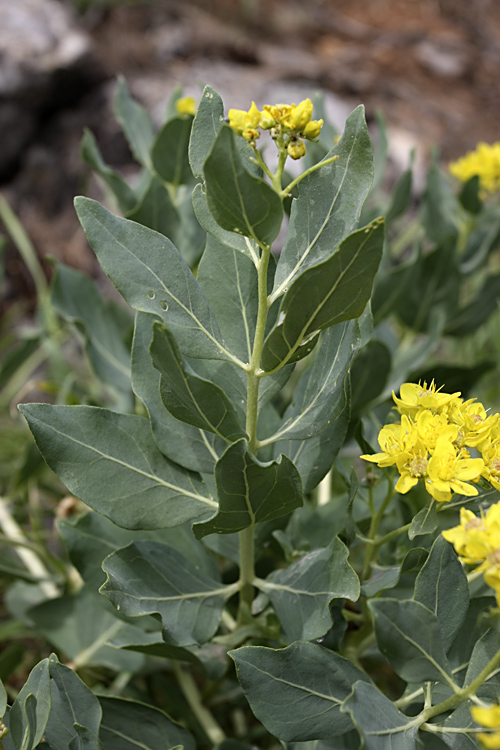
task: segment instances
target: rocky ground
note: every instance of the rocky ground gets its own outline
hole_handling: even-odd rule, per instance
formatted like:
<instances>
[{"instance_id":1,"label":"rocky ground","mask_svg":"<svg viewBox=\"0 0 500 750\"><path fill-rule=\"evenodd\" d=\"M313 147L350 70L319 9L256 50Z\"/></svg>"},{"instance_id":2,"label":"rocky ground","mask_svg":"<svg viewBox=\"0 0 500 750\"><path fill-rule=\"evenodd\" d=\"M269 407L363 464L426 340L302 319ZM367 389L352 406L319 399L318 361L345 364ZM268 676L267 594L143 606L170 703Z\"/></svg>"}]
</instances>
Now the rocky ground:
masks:
<instances>
[{"instance_id":1,"label":"rocky ground","mask_svg":"<svg viewBox=\"0 0 500 750\"><path fill-rule=\"evenodd\" d=\"M0 0L0 187L20 217L41 257L51 255L92 273L97 268L72 210L73 195L83 193L98 197L98 187L79 157L79 143L84 126L93 129L106 161L127 174L134 171L132 158L111 113L115 76L124 74L134 95L148 107L157 123L161 122L168 95L179 82L188 94L199 96L200 87L207 83L219 90L228 106L247 108L253 99L258 104L300 100L319 87L326 92L329 114L340 128L347 113L360 102L365 103L370 121L378 108L384 112L390 128L391 154L397 169L406 166L409 150L416 145L421 160L427 159L431 143L439 145L443 161L455 158L481 140L492 142L500 138L500 5L494 0L307 0L153 0L139 4L115 2L106 6L90 0L77 0L79 15L69 0ZM30 296L30 281L13 247L7 252L4 303Z\"/></svg>"}]
</instances>

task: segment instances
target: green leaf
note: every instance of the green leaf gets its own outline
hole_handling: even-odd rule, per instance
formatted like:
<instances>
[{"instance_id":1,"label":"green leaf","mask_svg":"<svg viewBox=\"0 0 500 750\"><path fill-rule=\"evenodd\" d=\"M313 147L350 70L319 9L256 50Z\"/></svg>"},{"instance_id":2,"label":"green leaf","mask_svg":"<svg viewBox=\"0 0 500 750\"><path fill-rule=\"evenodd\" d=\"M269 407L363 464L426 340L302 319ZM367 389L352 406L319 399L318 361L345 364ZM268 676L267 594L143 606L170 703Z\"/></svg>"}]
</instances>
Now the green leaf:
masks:
<instances>
[{"instance_id":1,"label":"green leaf","mask_svg":"<svg viewBox=\"0 0 500 750\"><path fill-rule=\"evenodd\" d=\"M285 638L289 642L301 640L306 641L322 637L332 626L332 619L330 613L330 604L333 599L346 598L355 601L359 596L359 581L355 573L347 561L349 550L336 536L329 546L323 549L317 549L303 556L285 570L277 570L270 574L265 581L258 579L258 588L267 594L281 622Z\"/></svg>"},{"instance_id":2,"label":"green leaf","mask_svg":"<svg viewBox=\"0 0 500 750\"><path fill-rule=\"evenodd\" d=\"M472 701L465 701L448 716L437 733L437 735L445 744L445 745L453 750L474 750L478 749L482 746L476 738L479 725L471 718L470 709L473 704Z\"/></svg>"},{"instance_id":3,"label":"green leaf","mask_svg":"<svg viewBox=\"0 0 500 750\"><path fill-rule=\"evenodd\" d=\"M66 596L44 602L29 610L29 616L35 627L50 643L74 663L76 668L98 666L105 667L117 672L124 670L138 671L143 667L145 660L142 655L118 650L110 646L108 641L129 625L119 618L107 601L98 595L96 591L84 586L76 595Z\"/></svg>"},{"instance_id":4,"label":"green leaf","mask_svg":"<svg viewBox=\"0 0 500 750\"><path fill-rule=\"evenodd\" d=\"M194 268L203 252L206 240L206 233L200 225L195 216L192 199L192 185L182 185L177 188L176 195L176 204L180 219L180 223L176 234L174 243L190 268Z\"/></svg>"},{"instance_id":5,"label":"green leaf","mask_svg":"<svg viewBox=\"0 0 500 750\"><path fill-rule=\"evenodd\" d=\"M255 715L273 735L283 741L298 742L316 739L328 740L332 737L341 735L353 728L348 716L340 712L342 703L351 692L352 684L358 680L369 680L366 676L348 660L316 644L297 642L284 649L277 650L261 647L244 647L228 653L235 662L239 681Z\"/></svg>"},{"instance_id":6,"label":"green leaf","mask_svg":"<svg viewBox=\"0 0 500 750\"><path fill-rule=\"evenodd\" d=\"M81 272L62 265L58 265L52 287L51 300L53 307L67 319L74 321L83 334L85 341L85 347L94 371L105 382L114 386L123 391L130 391L130 353L124 342L126 331L120 329L118 322L110 313L111 304L106 302L90 277Z\"/></svg>"},{"instance_id":7,"label":"green leaf","mask_svg":"<svg viewBox=\"0 0 500 750\"><path fill-rule=\"evenodd\" d=\"M152 166L150 152L154 139L154 134L150 118L146 110L131 97L124 78L120 76L117 83L114 101L114 110L115 116L123 131L128 142L133 155L139 162L150 169Z\"/></svg>"},{"instance_id":8,"label":"green leaf","mask_svg":"<svg viewBox=\"0 0 500 750\"><path fill-rule=\"evenodd\" d=\"M480 221L473 227L468 236L464 253L461 259L460 269L463 274L470 274L479 268L484 265L490 253L498 246L500 239L500 217L496 205L490 208L486 207Z\"/></svg>"},{"instance_id":9,"label":"green leaf","mask_svg":"<svg viewBox=\"0 0 500 750\"><path fill-rule=\"evenodd\" d=\"M151 706L134 701L111 697L99 696L103 712L100 734L103 750L153 750L167 749L182 745L185 750L195 750L195 743L193 737L186 729L175 723L160 710Z\"/></svg>"},{"instance_id":10,"label":"green leaf","mask_svg":"<svg viewBox=\"0 0 500 750\"><path fill-rule=\"evenodd\" d=\"M370 297L373 281L381 257L384 238L384 220L377 220L370 225L349 235L327 260L304 271L291 285L282 300L277 325L271 332L264 343L262 359L262 369L269 371L301 358L311 351L319 332L326 328L361 315Z\"/></svg>"},{"instance_id":11,"label":"green leaf","mask_svg":"<svg viewBox=\"0 0 500 750\"><path fill-rule=\"evenodd\" d=\"M364 116L364 109L361 105L348 117L343 135L338 144L328 153L326 158L338 155L338 160L317 170L302 180L298 186L299 198L293 201L287 239L279 259L272 299L279 297L296 277L308 268L318 265L328 259L339 245L358 225L361 209L372 184L373 176L373 163L371 146Z\"/></svg>"},{"instance_id":12,"label":"green leaf","mask_svg":"<svg viewBox=\"0 0 500 750\"><path fill-rule=\"evenodd\" d=\"M417 682L430 680L450 684L450 669L441 638L439 625L436 615L417 601L381 598L368 602L375 618L375 630L379 648L399 676L408 682Z\"/></svg>"},{"instance_id":13,"label":"green leaf","mask_svg":"<svg viewBox=\"0 0 500 750\"><path fill-rule=\"evenodd\" d=\"M273 462L263 463L249 453L245 439L230 445L216 465L215 476L219 501L219 512L207 521L193 525L193 531L197 539L212 533L231 533L242 530L255 523L259 523L281 517L302 505L302 487L299 474L292 462L284 454Z\"/></svg>"},{"instance_id":14,"label":"green leaf","mask_svg":"<svg viewBox=\"0 0 500 750\"><path fill-rule=\"evenodd\" d=\"M452 545L439 535L434 543L429 556L416 579L414 598L434 613L437 618L445 651L448 651L463 623L466 616L469 604L469 591L467 577Z\"/></svg>"},{"instance_id":15,"label":"green leaf","mask_svg":"<svg viewBox=\"0 0 500 750\"><path fill-rule=\"evenodd\" d=\"M6 711L7 703L7 693L4 686L2 681L0 679L0 718L3 717Z\"/></svg>"},{"instance_id":16,"label":"green leaf","mask_svg":"<svg viewBox=\"0 0 500 750\"><path fill-rule=\"evenodd\" d=\"M458 201L449 181L444 175L436 162L430 166L427 176L426 185L420 208L421 221L430 240L436 242L440 242L447 236L455 236L457 232L456 228Z\"/></svg>"},{"instance_id":17,"label":"green leaf","mask_svg":"<svg viewBox=\"0 0 500 750\"><path fill-rule=\"evenodd\" d=\"M74 201L77 213L88 239L101 265L127 302L137 310L159 315L174 333L183 354L196 357L235 360L221 342L217 325L206 300L193 275L177 250L166 237L134 222L116 217L95 201L80 197Z\"/></svg>"},{"instance_id":18,"label":"green leaf","mask_svg":"<svg viewBox=\"0 0 500 750\"><path fill-rule=\"evenodd\" d=\"M206 643L217 631L225 602L236 590L234 586L224 586L217 580L210 577L173 549L162 543L147 541L133 543L111 554L103 563L103 568L109 578L99 591L112 601L116 608L128 616L135 617L158 613L162 617L164 640L169 644L181 646Z\"/></svg>"},{"instance_id":19,"label":"green leaf","mask_svg":"<svg viewBox=\"0 0 500 750\"><path fill-rule=\"evenodd\" d=\"M455 313L457 314L446 324L445 334L460 337L472 334L477 331L498 308L498 300L500 297L500 274L488 276L469 305Z\"/></svg>"},{"instance_id":20,"label":"green leaf","mask_svg":"<svg viewBox=\"0 0 500 750\"><path fill-rule=\"evenodd\" d=\"M280 197L268 184L248 172L239 151L233 130L227 125L223 125L219 131L204 165L204 173L208 206L217 223L225 230L235 231L260 242L269 246L279 233L283 216L283 210Z\"/></svg>"},{"instance_id":21,"label":"green leaf","mask_svg":"<svg viewBox=\"0 0 500 750\"><path fill-rule=\"evenodd\" d=\"M97 737L87 728L75 723L74 725L75 737L70 742L68 746L68 750L102 750L102 746Z\"/></svg>"},{"instance_id":22,"label":"green leaf","mask_svg":"<svg viewBox=\"0 0 500 750\"><path fill-rule=\"evenodd\" d=\"M408 168L398 179L392 191L391 200L390 204L386 213L386 221L388 226L407 211L411 203L412 197L412 190L413 176L412 169Z\"/></svg>"},{"instance_id":23,"label":"green leaf","mask_svg":"<svg viewBox=\"0 0 500 750\"><path fill-rule=\"evenodd\" d=\"M383 695L375 686L367 682L358 681L354 684L352 693L342 707L342 711L349 712L363 739L362 747L368 750L417 750L416 738L418 725L415 721L401 713L388 698Z\"/></svg>"},{"instance_id":24,"label":"green leaf","mask_svg":"<svg viewBox=\"0 0 500 750\"><path fill-rule=\"evenodd\" d=\"M80 406L53 406L46 404L30 404L19 407L29 424L39 448L49 466L58 474L69 490L91 507L125 528L135 529L172 527L206 514L216 503L207 493L200 477L171 462L157 448L153 440L148 420L134 415L125 415L94 407Z\"/></svg>"},{"instance_id":25,"label":"green leaf","mask_svg":"<svg viewBox=\"0 0 500 750\"><path fill-rule=\"evenodd\" d=\"M164 408L160 393L160 373L154 366L148 351L152 337L152 327L155 320L160 320L155 316L137 312L132 349L132 385L135 393L143 402L149 413L154 439L161 452L173 461L190 470L205 473L212 473L216 462L226 447L226 443L212 433L207 433L200 429L177 419Z\"/></svg>"},{"instance_id":26,"label":"green leaf","mask_svg":"<svg viewBox=\"0 0 500 750\"><path fill-rule=\"evenodd\" d=\"M375 279L371 302L375 326L377 325L389 315L402 305L415 279L415 271L419 272L419 259L417 253L413 253L409 258L395 266L386 266L382 263Z\"/></svg>"},{"instance_id":27,"label":"green leaf","mask_svg":"<svg viewBox=\"0 0 500 750\"><path fill-rule=\"evenodd\" d=\"M461 204L470 214L477 214L481 212L483 205L480 195L480 180L479 175L474 175L464 183L458 197Z\"/></svg>"},{"instance_id":28,"label":"green leaf","mask_svg":"<svg viewBox=\"0 0 500 750\"><path fill-rule=\"evenodd\" d=\"M192 116L174 117L166 122L155 138L151 152L151 157L155 171L161 178L175 187L192 182L193 176L188 158L188 148L193 120Z\"/></svg>"},{"instance_id":29,"label":"green leaf","mask_svg":"<svg viewBox=\"0 0 500 750\"><path fill-rule=\"evenodd\" d=\"M203 166L218 132L224 121L224 109L221 97L211 86L205 86L197 109L192 127L189 148L189 160L193 174L197 177L203 177Z\"/></svg>"},{"instance_id":30,"label":"green leaf","mask_svg":"<svg viewBox=\"0 0 500 750\"><path fill-rule=\"evenodd\" d=\"M201 429L214 433L230 443L245 435L234 406L221 388L209 381L198 377L180 353L173 335L162 323L156 322L153 325L153 338L150 349L154 365L160 371L160 393L165 408L176 418Z\"/></svg>"},{"instance_id":31,"label":"green leaf","mask_svg":"<svg viewBox=\"0 0 500 750\"><path fill-rule=\"evenodd\" d=\"M49 716L51 708L49 664L49 659L47 658L39 662L31 671L26 682L21 689L8 713L3 718L3 722L10 732L2 740L6 750L31 750L41 742Z\"/></svg>"},{"instance_id":32,"label":"green leaf","mask_svg":"<svg viewBox=\"0 0 500 750\"><path fill-rule=\"evenodd\" d=\"M402 565L386 566L375 565L371 567L373 571L369 580L364 582L361 587L361 593L367 597L373 597L384 590L395 588L400 582L404 576L412 572L420 571L428 556L428 551L420 547L416 547L409 550L405 556Z\"/></svg>"},{"instance_id":33,"label":"green leaf","mask_svg":"<svg viewBox=\"0 0 500 750\"><path fill-rule=\"evenodd\" d=\"M172 202L168 191L163 183L155 175L150 175L147 186L139 202L126 213L126 218L150 228L166 236L176 245L177 234L180 217L177 208Z\"/></svg>"},{"instance_id":34,"label":"green leaf","mask_svg":"<svg viewBox=\"0 0 500 750\"><path fill-rule=\"evenodd\" d=\"M49 662L50 677L51 709L45 732L45 738L50 745L51 750L67 750L73 738L78 737L75 724L90 731L96 738L98 735L102 712L99 701L91 691L81 680L73 670L59 663L57 657L52 653Z\"/></svg>"},{"instance_id":35,"label":"green leaf","mask_svg":"<svg viewBox=\"0 0 500 750\"><path fill-rule=\"evenodd\" d=\"M121 175L104 162L93 133L89 129L85 128L83 137L80 146L80 152L83 160L101 179L113 195L121 212L126 213L134 208L137 202L137 197L134 191L128 184Z\"/></svg>"},{"instance_id":36,"label":"green leaf","mask_svg":"<svg viewBox=\"0 0 500 750\"><path fill-rule=\"evenodd\" d=\"M352 402L351 407L354 414L358 414L366 409L368 405L378 397L385 388L391 369L392 359L390 350L384 342L372 338L366 345L362 347L353 364L350 372L352 395Z\"/></svg>"},{"instance_id":37,"label":"green leaf","mask_svg":"<svg viewBox=\"0 0 500 750\"><path fill-rule=\"evenodd\" d=\"M474 646L470 659L464 682L464 687L468 686L482 671L493 658L498 651L499 647L499 643L498 634L494 628L490 628L484 632ZM500 671L497 667L490 676L476 692L479 697L497 703L500 692Z\"/></svg>"},{"instance_id":38,"label":"green leaf","mask_svg":"<svg viewBox=\"0 0 500 750\"><path fill-rule=\"evenodd\" d=\"M248 257L255 263L258 259L259 253L257 244L251 239L235 232L226 230L219 226L210 212L208 206L206 194L201 184L197 184L193 190L192 197L194 211L196 218L203 229L219 243Z\"/></svg>"},{"instance_id":39,"label":"green leaf","mask_svg":"<svg viewBox=\"0 0 500 750\"><path fill-rule=\"evenodd\" d=\"M313 364L301 378L295 390L292 401L285 413L283 422L277 432L265 440L266 443L281 440L303 440L317 435L330 426L345 412L348 398L348 388L346 377L361 342L358 323L350 321L332 327L322 335L320 346Z\"/></svg>"},{"instance_id":40,"label":"green leaf","mask_svg":"<svg viewBox=\"0 0 500 750\"><path fill-rule=\"evenodd\" d=\"M431 499L428 504L417 513L412 520L408 535L409 539L412 540L417 536L432 533L437 528L438 524L436 505L434 499Z\"/></svg>"}]
</instances>

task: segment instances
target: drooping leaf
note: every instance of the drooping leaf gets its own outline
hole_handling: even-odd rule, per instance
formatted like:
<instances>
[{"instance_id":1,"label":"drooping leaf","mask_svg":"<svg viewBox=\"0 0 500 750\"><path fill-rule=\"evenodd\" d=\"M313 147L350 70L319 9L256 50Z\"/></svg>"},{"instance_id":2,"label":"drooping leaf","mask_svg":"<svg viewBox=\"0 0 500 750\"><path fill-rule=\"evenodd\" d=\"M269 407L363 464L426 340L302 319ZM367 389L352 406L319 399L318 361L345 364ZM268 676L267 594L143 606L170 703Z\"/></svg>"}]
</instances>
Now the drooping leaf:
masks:
<instances>
[{"instance_id":1,"label":"drooping leaf","mask_svg":"<svg viewBox=\"0 0 500 750\"><path fill-rule=\"evenodd\" d=\"M341 735L353 728L350 718L341 712L340 707L351 691L352 684L358 680L369 680L366 676L348 660L334 652L312 643L298 642L283 649L277 650L254 646L239 648L229 654L235 662L239 681L255 715L273 735L286 742L301 742L316 739L329 739L333 736Z\"/></svg>"},{"instance_id":2,"label":"drooping leaf","mask_svg":"<svg viewBox=\"0 0 500 750\"><path fill-rule=\"evenodd\" d=\"M160 320L156 316L137 312L132 349L132 384L135 394L142 400L148 411L155 441L162 453L175 462L192 471L207 473L212 473L216 462L226 447L226 443L214 434L206 432L177 419L166 410L161 399L160 390L160 373L154 366L149 353L149 347L153 336L152 327L155 320Z\"/></svg>"},{"instance_id":3,"label":"drooping leaf","mask_svg":"<svg viewBox=\"0 0 500 750\"><path fill-rule=\"evenodd\" d=\"M468 609L469 601L469 592L466 574L451 544L439 535L434 543L429 556L417 577L415 585L414 599L424 605L436 615L439 625L445 652L449 649L455 637L462 626Z\"/></svg>"},{"instance_id":4,"label":"drooping leaf","mask_svg":"<svg viewBox=\"0 0 500 750\"><path fill-rule=\"evenodd\" d=\"M374 685L367 682L358 681L354 684L352 693L344 704L341 710L350 714L363 739L363 747L367 750L417 750L416 738L418 726L413 720L400 712L389 699L382 694Z\"/></svg>"},{"instance_id":5,"label":"drooping leaf","mask_svg":"<svg viewBox=\"0 0 500 750\"><path fill-rule=\"evenodd\" d=\"M42 739L50 713L51 707L49 665L49 659L47 658L39 662L31 671L25 683L18 694L11 708L3 718L3 722L9 731L7 735L1 739L6 750L33 750Z\"/></svg>"},{"instance_id":6,"label":"drooping leaf","mask_svg":"<svg viewBox=\"0 0 500 750\"><path fill-rule=\"evenodd\" d=\"M209 153L216 136L224 121L224 109L221 97L211 86L205 86L193 121L189 146L189 160L193 174L197 177L203 177L203 165Z\"/></svg>"},{"instance_id":7,"label":"drooping leaf","mask_svg":"<svg viewBox=\"0 0 500 750\"><path fill-rule=\"evenodd\" d=\"M143 165L151 169L151 161L150 152L154 139L154 133L150 118L144 107L131 97L124 77L119 77L117 84L114 101L114 112L117 120L122 128L134 157Z\"/></svg>"},{"instance_id":8,"label":"drooping leaf","mask_svg":"<svg viewBox=\"0 0 500 750\"><path fill-rule=\"evenodd\" d=\"M240 440L229 447L215 466L215 475L219 500L219 509L217 514L203 523L193 525L193 532L198 539L210 533L231 533L242 530L255 523L259 523L281 517L302 505L302 487L299 473L291 461L283 455L273 462L263 463L253 457L249 451L245 440Z\"/></svg>"},{"instance_id":9,"label":"drooping leaf","mask_svg":"<svg viewBox=\"0 0 500 750\"><path fill-rule=\"evenodd\" d=\"M138 416L120 414L96 407L78 406L53 406L46 404L29 404L20 407L30 426L40 451L51 468L58 474L69 490L91 507L125 528L158 528L176 526L200 516L217 507L216 502L209 496L199 475L188 471L167 459L158 449L153 440L148 420Z\"/></svg>"},{"instance_id":10,"label":"drooping leaf","mask_svg":"<svg viewBox=\"0 0 500 750\"><path fill-rule=\"evenodd\" d=\"M81 680L73 670L60 663L53 653L49 661L50 678L51 710L45 733L45 738L50 745L51 750L67 750L72 740L79 735L74 726L76 724L90 731L94 738L98 736L102 712L98 699L92 692Z\"/></svg>"},{"instance_id":11,"label":"drooping leaf","mask_svg":"<svg viewBox=\"0 0 500 750\"><path fill-rule=\"evenodd\" d=\"M83 160L101 179L113 195L121 212L126 213L134 208L137 202L137 196L134 191L128 184L121 175L104 162L93 133L89 129L85 128L83 137L80 146L80 152Z\"/></svg>"},{"instance_id":12,"label":"drooping leaf","mask_svg":"<svg viewBox=\"0 0 500 750\"><path fill-rule=\"evenodd\" d=\"M187 184L193 181L193 176L188 158L188 148L193 118L190 114L173 118L166 122L157 135L152 146L151 154L154 170L162 179L176 187L182 184Z\"/></svg>"},{"instance_id":13,"label":"drooping leaf","mask_svg":"<svg viewBox=\"0 0 500 750\"><path fill-rule=\"evenodd\" d=\"M280 197L267 183L249 173L240 155L234 132L228 125L223 125L219 131L204 165L204 174L208 206L217 223L225 230L234 231L255 239L269 246L279 233L283 216L283 211Z\"/></svg>"},{"instance_id":14,"label":"drooping leaf","mask_svg":"<svg viewBox=\"0 0 500 750\"><path fill-rule=\"evenodd\" d=\"M110 313L110 304L105 301L89 276L59 263L52 286L51 301L55 309L67 319L74 321L83 334L87 353L94 370L102 380L124 391L130 391L130 353L124 342L127 330L121 330L116 319Z\"/></svg>"},{"instance_id":15,"label":"drooping leaf","mask_svg":"<svg viewBox=\"0 0 500 750\"><path fill-rule=\"evenodd\" d=\"M79 197L75 201L76 211L89 241L97 256L102 267L129 304L137 310L159 315L174 333L183 354L190 356L235 360L221 342L217 326L208 304L193 275L177 250L165 236L125 219L117 218L98 203L86 198Z\"/></svg>"},{"instance_id":16,"label":"drooping leaf","mask_svg":"<svg viewBox=\"0 0 500 750\"><path fill-rule=\"evenodd\" d=\"M409 682L432 680L448 684L450 680L450 667L444 650L437 616L418 601L380 598L369 601L369 605L375 617L375 630L379 648L399 676Z\"/></svg>"},{"instance_id":17,"label":"drooping leaf","mask_svg":"<svg viewBox=\"0 0 500 750\"><path fill-rule=\"evenodd\" d=\"M279 260L273 293L273 298L280 296L299 274L303 273L306 269L324 262L347 236L357 228L361 209L373 181L373 163L371 145L364 116L364 109L361 105L348 118L343 135L338 144L328 153L327 157L338 155L338 160L319 169L301 181L298 187L299 198L292 202L292 209L287 239Z\"/></svg>"},{"instance_id":18,"label":"drooping leaf","mask_svg":"<svg viewBox=\"0 0 500 750\"><path fill-rule=\"evenodd\" d=\"M347 560L349 551L336 536L328 547L317 549L303 556L285 570L277 570L270 574L265 581L259 580L258 587L267 594L280 620L285 638L289 642L310 640L322 637L332 626L330 611L330 604L333 599L347 598L354 602L359 596L359 580Z\"/></svg>"},{"instance_id":19,"label":"drooping leaf","mask_svg":"<svg viewBox=\"0 0 500 750\"><path fill-rule=\"evenodd\" d=\"M262 359L262 369L269 371L301 358L311 350L319 332L326 328L361 315L370 296L373 280L381 258L384 234L384 220L377 220L370 225L349 235L328 259L304 271L290 286L282 299L277 325L270 333L264 343Z\"/></svg>"},{"instance_id":20,"label":"drooping leaf","mask_svg":"<svg viewBox=\"0 0 500 750\"><path fill-rule=\"evenodd\" d=\"M153 750L169 750L180 745L186 750L195 750L195 743L191 734L185 729L171 720L168 716L158 709L132 700L105 696L100 696L99 700L103 711L100 734L103 750Z\"/></svg>"},{"instance_id":21,"label":"drooping leaf","mask_svg":"<svg viewBox=\"0 0 500 750\"><path fill-rule=\"evenodd\" d=\"M149 349L155 366L160 371L160 393L164 406L176 418L201 429L214 433L224 440L231 442L246 435L241 425L236 410L224 391L212 382L198 377L180 353L173 335L162 323L156 322L153 325L153 339Z\"/></svg>"},{"instance_id":22,"label":"drooping leaf","mask_svg":"<svg viewBox=\"0 0 500 750\"><path fill-rule=\"evenodd\" d=\"M223 607L227 598L235 593L235 586L224 586L217 580L210 577L173 549L162 543L147 541L133 543L111 554L103 563L103 568L109 578L100 590L121 612L133 617L157 613L162 617L164 640L171 645L186 646L204 643L212 638L218 627Z\"/></svg>"}]
</instances>

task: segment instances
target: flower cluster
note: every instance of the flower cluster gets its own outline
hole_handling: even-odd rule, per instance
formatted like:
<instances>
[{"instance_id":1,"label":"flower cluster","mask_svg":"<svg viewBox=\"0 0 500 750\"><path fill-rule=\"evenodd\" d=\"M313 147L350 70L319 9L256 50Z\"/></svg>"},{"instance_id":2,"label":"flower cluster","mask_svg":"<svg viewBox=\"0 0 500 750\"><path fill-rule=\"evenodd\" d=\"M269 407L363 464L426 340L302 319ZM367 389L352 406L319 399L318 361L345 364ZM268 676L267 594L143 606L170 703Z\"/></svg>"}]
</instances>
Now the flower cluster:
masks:
<instances>
[{"instance_id":1,"label":"flower cluster","mask_svg":"<svg viewBox=\"0 0 500 750\"><path fill-rule=\"evenodd\" d=\"M479 733L477 736L484 746L490 750L500 750L500 703L486 707L475 706L471 708L471 714L473 719L478 723L489 729L496 730L491 733Z\"/></svg>"},{"instance_id":2,"label":"flower cluster","mask_svg":"<svg viewBox=\"0 0 500 750\"><path fill-rule=\"evenodd\" d=\"M384 426L377 437L382 452L361 457L382 467L395 466L400 474L395 490L404 495L422 479L427 492L438 502L448 502L454 493L472 497L478 494L477 488L468 482L475 482L482 476L496 488L500 490L500 414L487 415L484 405L474 399L465 401L460 398L460 393L447 394L436 388L433 381L428 387L426 382L422 384L406 383L401 386L399 398L393 393L397 411L401 414L401 422ZM471 458L469 448L476 449L480 457Z\"/></svg>"},{"instance_id":3,"label":"flower cluster","mask_svg":"<svg viewBox=\"0 0 500 750\"><path fill-rule=\"evenodd\" d=\"M465 508L461 508L459 525L442 533L443 537L448 541L452 543L461 561L465 564L479 566L476 570L483 573L485 582L495 590L499 607L500 605L500 502L492 506L485 512L478 516Z\"/></svg>"},{"instance_id":4,"label":"flower cluster","mask_svg":"<svg viewBox=\"0 0 500 750\"><path fill-rule=\"evenodd\" d=\"M290 104L264 105L263 110L259 110L254 101L248 112L242 110L230 109L228 114L230 127L239 135L246 139L253 147L260 136L260 130L269 130L273 139L282 141L286 147L288 155L294 159L298 159L305 155L306 147L302 139L314 140L319 136L324 120L312 120L313 106L309 97L298 104L300 105Z\"/></svg>"},{"instance_id":5,"label":"flower cluster","mask_svg":"<svg viewBox=\"0 0 500 750\"><path fill-rule=\"evenodd\" d=\"M491 145L481 141L477 146L476 150L470 152L455 162L450 163L449 167L450 173L464 183L476 174L480 178L480 188L483 193L494 193L500 190L500 141Z\"/></svg>"}]
</instances>

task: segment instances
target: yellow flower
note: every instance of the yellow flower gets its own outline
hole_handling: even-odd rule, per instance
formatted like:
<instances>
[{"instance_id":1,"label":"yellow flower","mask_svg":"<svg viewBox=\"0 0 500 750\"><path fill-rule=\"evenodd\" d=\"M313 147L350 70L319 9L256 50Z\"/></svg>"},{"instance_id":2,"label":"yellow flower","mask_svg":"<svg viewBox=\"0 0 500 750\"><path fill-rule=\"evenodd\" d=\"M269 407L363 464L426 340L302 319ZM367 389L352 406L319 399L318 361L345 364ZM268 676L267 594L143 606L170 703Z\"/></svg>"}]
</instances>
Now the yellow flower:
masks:
<instances>
[{"instance_id":1,"label":"yellow flower","mask_svg":"<svg viewBox=\"0 0 500 750\"><path fill-rule=\"evenodd\" d=\"M400 413L414 418L420 409L430 409L440 412L445 409L454 400L461 395L459 392L452 394L441 393L432 380L428 387L426 381L423 384L405 383L401 385L399 398L393 393L393 398Z\"/></svg>"},{"instance_id":2,"label":"yellow flower","mask_svg":"<svg viewBox=\"0 0 500 750\"><path fill-rule=\"evenodd\" d=\"M308 98L299 103L299 105L292 104L291 108L288 114L280 119L284 126L292 131L297 132L302 131L311 120L313 109L313 105L310 99Z\"/></svg>"},{"instance_id":3,"label":"yellow flower","mask_svg":"<svg viewBox=\"0 0 500 750\"><path fill-rule=\"evenodd\" d=\"M498 413L488 416L483 404L474 399L471 399L458 405L453 405L449 412L449 417L451 421L459 427L459 435L458 444L473 447L480 446L489 436L493 427L497 424L499 417Z\"/></svg>"},{"instance_id":4,"label":"yellow flower","mask_svg":"<svg viewBox=\"0 0 500 750\"><path fill-rule=\"evenodd\" d=\"M416 422L417 430L420 438L430 451L434 449L438 438L448 429L449 425L446 415L436 414L428 409L423 409L417 413Z\"/></svg>"},{"instance_id":5,"label":"yellow flower","mask_svg":"<svg viewBox=\"0 0 500 750\"><path fill-rule=\"evenodd\" d=\"M471 715L475 722L491 730L497 730L490 733L479 733L477 736L478 738L488 750L500 750L500 703L485 707L475 706L471 708Z\"/></svg>"},{"instance_id":6,"label":"yellow flower","mask_svg":"<svg viewBox=\"0 0 500 750\"><path fill-rule=\"evenodd\" d=\"M175 103L176 110L178 114L182 115L183 114L194 115L196 112L196 102L193 96L187 96L178 99Z\"/></svg>"},{"instance_id":7,"label":"yellow flower","mask_svg":"<svg viewBox=\"0 0 500 750\"><path fill-rule=\"evenodd\" d=\"M317 139L320 134L321 130L324 123L323 119L318 120L311 120L305 127L303 131L303 135L306 139L311 140Z\"/></svg>"},{"instance_id":8,"label":"yellow flower","mask_svg":"<svg viewBox=\"0 0 500 750\"><path fill-rule=\"evenodd\" d=\"M260 135L258 128L261 117L261 113L253 101L252 105L248 112L242 110L230 109L228 114L230 127L239 135L250 141L255 141Z\"/></svg>"},{"instance_id":9,"label":"yellow flower","mask_svg":"<svg viewBox=\"0 0 500 750\"><path fill-rule=\"evenodd\" d=\"M478 479L484 467L484 461L480 458L473 459L467 458L462 458L453 441L456 437L458 430L450 426L447 433L442 435L437 439L434 451L429 461L427 469L426 489L437 502L448 502L451 498L453 492L467 496L474 496L478 494L478 490L465 482Z\"/></svg>"},{"instance_id":10,"label":"yellow flower","mask_svg":"<svg viewBox=\"0 0 500 750\"><path fill-rule=\"evenodd\" d=\"M496 193L500 188L500 142L496 142L491 145L483 142L479 142L475 151L468 152L467 154L456 161L449 164L449 169L450 173L464 183L472 177L477 175L479 177L481 190L485 193Z\"/></svg>"},{"instance_id":11,"label":"yellow flower","mask_svg":"<svg viewBox=\"0 0 500 750\"><path fill-rule=\"evenodd\" d=\"M406 455L411 452L418 440L418 434L415 427L407 417L403 416L400 424L389 424L382 428L378 436L378 441L382 452L371 455L366 454L361 456L362 459L375 463L381 467L387 467L395 464L399 456Z\"/></svg>"}]
</instances>

